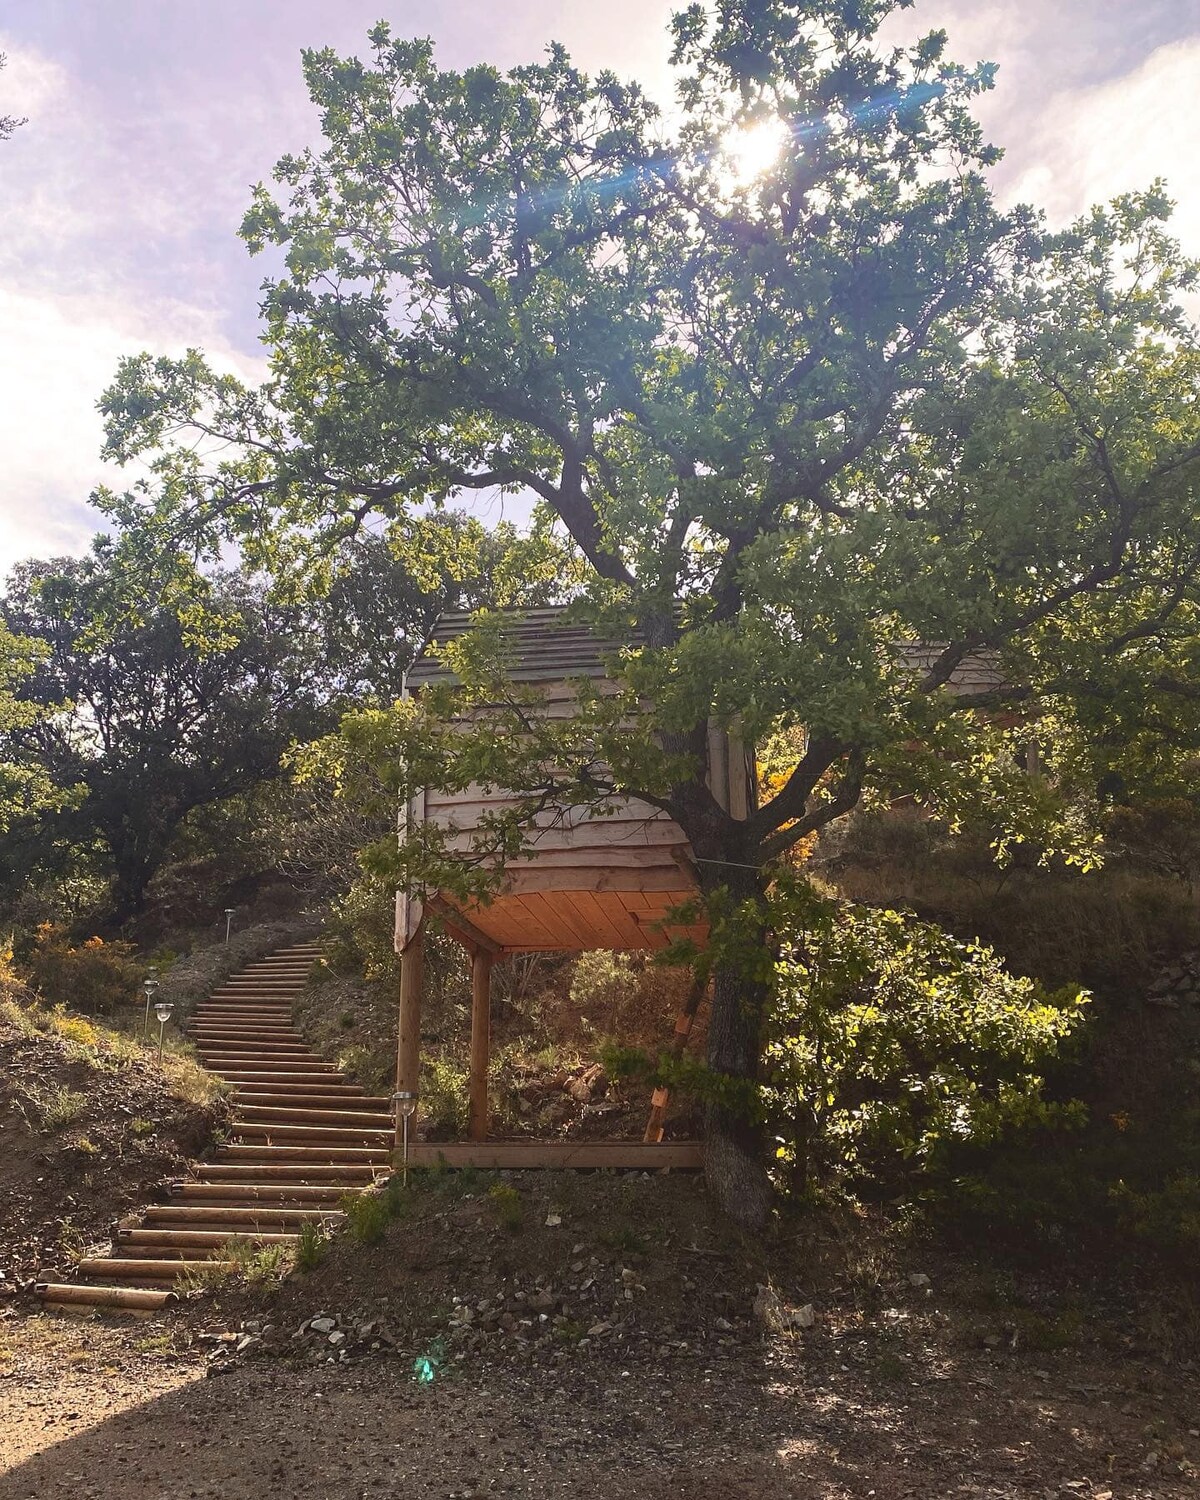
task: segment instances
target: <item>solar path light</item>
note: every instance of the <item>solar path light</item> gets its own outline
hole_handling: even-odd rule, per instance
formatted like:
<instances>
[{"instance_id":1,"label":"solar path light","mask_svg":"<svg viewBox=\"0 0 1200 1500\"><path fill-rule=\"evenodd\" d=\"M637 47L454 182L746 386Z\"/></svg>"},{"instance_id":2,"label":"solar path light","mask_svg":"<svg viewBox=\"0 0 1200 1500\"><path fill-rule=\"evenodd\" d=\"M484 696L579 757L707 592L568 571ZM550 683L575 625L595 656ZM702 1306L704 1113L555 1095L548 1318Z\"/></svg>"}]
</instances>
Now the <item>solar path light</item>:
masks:
<instances>
[{"instance_id":1,"label":"solar path light","mask_svg":"<svg viewBox=\"0 0 1200 1500\"><path fill-rule=\"evenodd\" d=\"M155 1015L159 1023L159 1037L158 1060L161 1065L163 1056L165 1025L172 1014L174 1007L172 1003L163 1001L155 1004Z\"/></svg>"},{"instance_id":2,"label":"solar path light","mask_svg":"<svg viewBox=\"0 0 1200 1500\"><path fill-rule=\"evenodd\" d=\"M417 1092L403 1090L394 1092L393 1098L398 1116L398 1121L402 1134L402 1163L403 1181L407 1187L409 1158L409 1131L410 1121L417 1108L418 1098Z\"/></svg>"},{"instance_id":3,"label":"solar path light","mask_svg":"<svg viewBox=\"0 0 1200 1500\"><path fill-rule=\"evenodd\" d=\"M151 974L144 982L145 999L144 1016L143 1041L148 1042L150 1009L155 991L159 988L159 982L151 970Z\"/></svg>"}]
</instances>

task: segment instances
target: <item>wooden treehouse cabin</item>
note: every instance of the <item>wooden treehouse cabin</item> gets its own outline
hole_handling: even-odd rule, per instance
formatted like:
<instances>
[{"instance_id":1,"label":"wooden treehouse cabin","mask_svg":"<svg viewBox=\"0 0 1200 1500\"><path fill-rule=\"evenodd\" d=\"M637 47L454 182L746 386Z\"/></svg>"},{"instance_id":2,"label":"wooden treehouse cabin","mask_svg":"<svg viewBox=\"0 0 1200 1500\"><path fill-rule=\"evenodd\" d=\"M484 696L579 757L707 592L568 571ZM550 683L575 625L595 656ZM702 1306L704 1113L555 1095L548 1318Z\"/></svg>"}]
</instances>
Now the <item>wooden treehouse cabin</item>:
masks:
<instances>
[{"instance_id":1,"label":"wooden treehouse cabin","mask_svg":"<svg viewBox=\"0 0 1200 1500\"><path fill-rule=\"evenodd\" d=\"M397 1095L411 1105L419 1089L423 933L427 915L434 911L446 931L470 952L472 963L469 1142L412 1146L410 1161L483 1166L699 1166L700 1148L697 1142L662 1142L665 1092L657 1092L644 1142L489 1142L487 1138L491 966L498 957L533 952L577 953L597 949L628 951L662 949L671 939L661 924L667 913L699 887L686 835L666 813L633 797L613 797L600 816L590 807L555 807L536 819L525 856L507 863L501 889L489 904L457 905L443 892L422 901L401 894L397 901L396 946L401 962ZM566 622L563 609L545 608L514 614L504 630L508 677L535 692L540 713L559 718L571 714L578 681L612 682L611 663L625 642L600 639L584 626ZM424 787L407 808L407 827L429 820L447 831L450 851L468 853L481 818L519 800L500 788L473 786L459 793ZM710 784L716 798L736 816L746 816L754 797L754 756L716 725L709 735ZM454 681L439 651L471 626L469 614L446 614L437 622L430 645L408 673L408 688L415 696L433 682ZM694 990L676 1026L676 1047L682 1046L701 996Z\"/></svg>"}]
</instances>

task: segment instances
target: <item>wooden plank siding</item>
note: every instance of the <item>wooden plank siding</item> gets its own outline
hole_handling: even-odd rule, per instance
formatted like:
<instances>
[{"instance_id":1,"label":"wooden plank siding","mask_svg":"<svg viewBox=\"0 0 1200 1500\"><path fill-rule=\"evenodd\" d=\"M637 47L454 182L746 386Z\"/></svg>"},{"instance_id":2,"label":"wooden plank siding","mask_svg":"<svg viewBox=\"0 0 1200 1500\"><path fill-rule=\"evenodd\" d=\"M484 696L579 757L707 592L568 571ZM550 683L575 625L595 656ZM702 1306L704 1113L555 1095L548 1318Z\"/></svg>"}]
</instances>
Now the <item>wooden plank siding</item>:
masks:
<instances>
[{"instance_id":1,"label":"wooden plank siding","mask_svg":"<svg viewBox=\"0 0 1200 1500\"><path fill-rule=\"evenodd\" d=\"M602 811L586 806L562 806L542 811L531 820L527 851L506 863L502 890L489 904L462 907L471 929L504 952L660 949L675 935L656 926L663 913L696 890L696 871L687 837L668 814L640 798L614 796ZM515 615L506 624L507 671L514 682L534 687L538 715L559 722L577 713L577 680L585 677L598 692L621 692L611 670L622 648L641 643L598 640L586 627L564 623L562 609L543 609ZM468 855L483 821L523 800L500 787L475 784L455 793L431 786L409 807L409 821L429 820L446 831L449 851ZM717 801L745 815L754 802L754 757L715 723L709 730L709 780ZM439 648L471 628L471 616L451 613L438 621L430 648L416 661L407 681L415 692L428 683L454 680L438 656ZM397 945L401 951L419 927L421 904L412 901L403 907L403 927L398 922ZM486 707L462 715L464 730L487 715ZM707 932L698 928L691 935L703 942ZM626 727L636 729L636 715Z\"/></svg>"}]
</instances>

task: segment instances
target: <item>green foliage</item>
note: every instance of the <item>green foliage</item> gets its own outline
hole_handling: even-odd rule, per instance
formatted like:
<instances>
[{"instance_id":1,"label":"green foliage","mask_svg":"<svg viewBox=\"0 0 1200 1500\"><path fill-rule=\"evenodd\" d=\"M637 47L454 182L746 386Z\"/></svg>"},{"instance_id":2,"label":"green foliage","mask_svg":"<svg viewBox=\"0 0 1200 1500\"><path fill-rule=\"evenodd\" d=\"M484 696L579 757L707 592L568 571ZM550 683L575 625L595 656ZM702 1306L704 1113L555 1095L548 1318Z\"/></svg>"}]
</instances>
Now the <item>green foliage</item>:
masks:
<instances>
[{"instance_id":1,"label":"green foliage","mask_svg":"<svg viewBox=\"0 0 1200 1500\"><path fill-rule=\"evenodd\" d=\"M1053 988L1078 982L1105 999L1122 1005L1146 990L1165 960L1200 946L1200 911L1187 877L1196 842L1194 809L1186 802L1116 808L1105 818L1105 856L1101 868L1087 872L1037 861L1037 850L1024 851L1001 869L988 850L987 832L974 829L955 836L935 821L890 813L858 815L816 869L850 900L873 906L909 908L961 937L977 939L1000 952L1009 968Z\"/></svg>"},{"instance_id":2,"label":"green foliage","mask_svg":"<svg viewBox=\"0 0 1200 1500\"><path fill-rule=\"evenodd\" d=\"M1140 1191L1122 1182L1115 1184L1111 1191L1121 1224L1128 1232L1158 1249L1192 1262L1200 1249L1200 1170L1176 1172L1168 1177L1161 1187Z\"/></svg>"},{"instance_id":3,"label":"green foliage","mask_svg":"<svg viewBox=\"0 0 1200 1500\"><path fill-rule=\"evenodd\" d=\"M57 821L27 829L32 848L16 842L8 851L14 876L62 859L70 867L82 848L98 858L113 883L113 911L122 920L141 908L146 888L189 814L281 775L281 757L295 735L310 736L333 722L322 714L330 691L321 679L318 636L305 610L270 599L261 582L243 573L215 572L207 577L174 556L147 555L143 536L136 558L127 557L102 537L87 557L20 565L8 579L0 615L6 627L39 643L33 671L19 688L22 701L38 711L11 736L26 758L55 788L63 805Z\"/></svg>"},{"instance_id":4,"label":"green foliage","mask_svg":"<svg viewBox=\"0 0 1200 1500\"><path fill-rule=\"evenodd\" d=\"M381 1194L373 1192L358 1192L345 1195L341 1201L341 1207L346 1216L346 1227L352 1239L360 1245L371 1246L378 1244L384 1239L391 1216L388 1203Z\"/></svg>"},{"instance_id":5,"label":"green foliage","mask_svg":"<svg viewBox=\"0 0 1200 1500\"><path fill-rule=\"evenodd\" d=\"M944 1175L967 1149L997 1142L1010 1132L1078 1120L1080 1107L1050 1102L1045 1095L1043 1072L1078 1026L1085 997L1077 990L1047 996L1032 981L1010 975L990 950L955 940L940 929L899 912L858 908L819 897L802 883L781 883L773 906L782 948L767 1049L766 1107L777 1137L780 1168L842 1173L846 1178L892 1180L904 1169Z\"/></svg>"},{"instance_id":6,"label":"green foliage","mask_svg":"<svg viewBox=\"0 0 1200 1500\"><path fill-rule=\"evenodd\" d=\"M431 1139L453 1139L465 1135L469 1111L467 1070L452 1056L425 1055L422 1060L420 1083L421 1112Z\"/></svg>"},{"instance_id":7,"label":"green foliage","mask_svg":"<svg viewBox=\"0 0 1200 1500\"><path fill-rule=\"evenodd\" d=\"M524 1212L523 1203L519 1192L509 1184L497 1183L488 1189L488 1197L499 1225L509 1233L517 1233L522 1229Z\"/></svg>"},{"instance_id":8,"label":"green foliage","mask_svg":"<svg viewBox=\"0 0 1200 1500\"><path fill-rule=\"evenodd\" d=\"M52 1004L69 1002L75 1008L99 1016L112 1016L136 997L143 975L132 944L120 941L105 941L95 935L80 944L73 944L66 933L54 924L44 923L38 928L27 964L31 985Z\"/></svg>"},{"instance_id":9,"label":"green foliage","mask_svg":"<svg viewBox=\"0 0 1200 1500\"><path fill-rule=\"evenodd\" d=\"M309 1273L319 1267L326 1257L329 1246L329 1236L319 1224L309 1219L302 1223L295 1252L295 1262L298 1269Z\"/></svg>"},{"instance_id":10,"label":"green foliage","mask_svg":"<svg viewBox=\"0 0 1200 1500\"><path fill-rule=\"evenodd\" d=\"M619 1018L636 998L640 990L641 970L632 955L608 950L597 950L580 954L572 971L569 994L571 1005L581 1014L587 1013L601 1018L600 1024L609 1036L619 1034Z\"/></svg>"}]
</instances>

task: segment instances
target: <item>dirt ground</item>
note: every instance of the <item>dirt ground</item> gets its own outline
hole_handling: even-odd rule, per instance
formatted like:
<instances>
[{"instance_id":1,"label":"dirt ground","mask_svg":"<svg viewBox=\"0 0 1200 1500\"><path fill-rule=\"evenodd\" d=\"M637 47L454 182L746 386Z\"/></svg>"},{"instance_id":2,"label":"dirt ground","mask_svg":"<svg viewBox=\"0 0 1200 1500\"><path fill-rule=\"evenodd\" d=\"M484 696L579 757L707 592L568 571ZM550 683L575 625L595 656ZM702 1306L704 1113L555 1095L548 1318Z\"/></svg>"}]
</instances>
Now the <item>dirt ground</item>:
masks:
<instances>
[{"instance_id":1,"label":"dirt ground","mask_svg":"<svg viewBox=\"0 0 1200 1500\"><path fill-rule=\"evenodd\" d=\"M952 1259L927 1242L881 1237L875 1227L823 1223L777 1233L769 1245L742 1240L709 1210L696 1179L533 1174L431 1175L396 1212L380 1243L363 1247L343 1235L317 1268L282 1282L222 1287L159 1319L53 1318L17 1299L0 1318L0 1499L247 1500L276 1496L346 1500L410 1494L429 1500L600 1495L618 1500L782 1500L932 1500L959 1495L991 1500L1180 1500L1200 1493L1200 1381L1195 1363L1167 1352L1163 1317L1073 1282L1065 1265L1053 1281Z\"/></svg>"},{"instance_id":2,"label":"dirt ground","mask_svg":"<svg viewBox=\"0 0 1200 1500\"><path fill-rule=\"evenodd\" d=\"M575 1356L552 1373L484 1362L421 1385L405 1361L379 1357L315 1366L277 1360L236 1363L216 1377L197 1348L163 1349L178 1330L158 1320L125 1327L36 1316L5 1332L10 1358L0 1385L0 1496L5 1500L109 1500L244 1500L280 1496L343 1500L411 1493L437 1500L496 1495L559 1497L585 1493L642 1500L730 1500L736 1496L845 1498L1090 1496L1092 1500L1169 1500L1197 1494L1200 1445L1184 1424L1196 1420L1196 1387L1139 1361L1100 1363L1059 1355L1012 1363L988 1354L932 1364L915 1379L881 1379L864 1340L852 1340L833 1361L802 1347L696 1351L666 1359L635 1349L620 1368Z\"/></svg>"}]
</instances>

